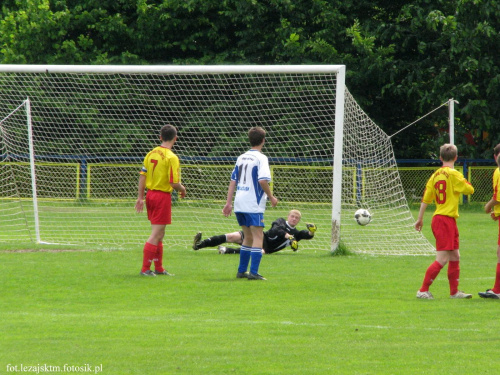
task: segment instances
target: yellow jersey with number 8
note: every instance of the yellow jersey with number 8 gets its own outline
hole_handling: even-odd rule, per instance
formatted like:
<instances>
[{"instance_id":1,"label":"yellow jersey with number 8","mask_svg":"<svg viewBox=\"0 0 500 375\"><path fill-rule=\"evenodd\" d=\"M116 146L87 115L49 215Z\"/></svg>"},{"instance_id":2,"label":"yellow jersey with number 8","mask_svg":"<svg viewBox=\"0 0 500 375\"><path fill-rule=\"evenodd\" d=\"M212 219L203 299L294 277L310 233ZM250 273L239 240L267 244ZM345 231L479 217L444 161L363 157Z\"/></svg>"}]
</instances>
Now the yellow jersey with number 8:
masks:
<instances>
[{"instance_id":1,"label":"yellow jersey with number 8","mask_svg":"<svg viewBox=\"0 0 500 375\"><path fill-rule=\"evenodd\" d=\"M441 167L433 173L426 185L423 197L422 202L428 204L435 202L436 208L433 215L442 215L456 218L459 216L458 212L459 200L460 194L469 195L474 193L474 188L465 178L461 173L454 169L449 167Z\"/></svg>"}]
</instances>

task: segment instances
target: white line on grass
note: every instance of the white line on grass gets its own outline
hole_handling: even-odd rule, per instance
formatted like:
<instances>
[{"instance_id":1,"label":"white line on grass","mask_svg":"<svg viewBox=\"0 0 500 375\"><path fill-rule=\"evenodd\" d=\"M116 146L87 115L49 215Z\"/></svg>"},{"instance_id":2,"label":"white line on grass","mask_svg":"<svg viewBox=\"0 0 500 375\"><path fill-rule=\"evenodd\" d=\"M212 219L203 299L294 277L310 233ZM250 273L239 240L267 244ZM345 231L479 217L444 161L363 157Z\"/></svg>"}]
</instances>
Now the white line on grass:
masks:
<instances>
[{"instance_id":1,"label":"white line on grass","mask_svg":"<svg viewBox=\"0 0 500 375\"><path fill-rule=\"evenodd\" d=\"M107 318L115 320L119 319L128 320L137 320L160 321L164 322L168 320L173 321L182 321L186 320L203 324L233 324L240 325L242 320L212 319L198 319L195 317L187 317L181 316L177 317L153 316L146 317L140 316L117 316L108 314L96 313L85 313L81 314L73 313L48 313L26 312L7 312L3 315L30 316L46 317L48 316L55 317L70 318L72 319L85 317L87 319L92 316L100 318ZM451 332L480 332L480 329L470 328L455 328L426 327L406 326L402 327L398 326L367 325L358 324L352 325L352 329L366 328L370 329L391 330L421 330ZM347 325L342 323L316 323L304 322L282 321L245 321L246 324L265 325L282 325L302 327L347 327Z\"/></svg>"}]
</instances>

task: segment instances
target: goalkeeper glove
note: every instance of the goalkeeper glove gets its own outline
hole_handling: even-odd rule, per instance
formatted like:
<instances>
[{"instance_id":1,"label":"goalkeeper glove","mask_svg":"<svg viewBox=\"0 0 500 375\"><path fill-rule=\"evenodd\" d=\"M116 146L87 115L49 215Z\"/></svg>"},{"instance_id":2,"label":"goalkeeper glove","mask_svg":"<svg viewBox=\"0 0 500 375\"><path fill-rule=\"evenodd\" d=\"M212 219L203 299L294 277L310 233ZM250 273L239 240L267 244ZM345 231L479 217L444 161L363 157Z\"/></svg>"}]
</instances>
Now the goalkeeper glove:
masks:
<instances>
[{"instance_id":1,"label":"goalkeeper glove","mask_svg":"<svg viewBox=\"0 0 500 375\"><path fill-rule=\"evenodd\" d=\"M290 243L290 245L293 251L297 251L298 249L298 242L292 235L289 239Z\"/></svg>"},{"instance_id":2,"label":"goalkeeper glove","mask_svg":"<svg viewBox=\"0 0 500 375\"><path fill-rule=\"evenodd\" d=\"M317 228L317 226L316 225L312 223L307 223L309 224L306 224L307 229L312 233L314 234L316 232Z\"/></svg>"}]
</instances>

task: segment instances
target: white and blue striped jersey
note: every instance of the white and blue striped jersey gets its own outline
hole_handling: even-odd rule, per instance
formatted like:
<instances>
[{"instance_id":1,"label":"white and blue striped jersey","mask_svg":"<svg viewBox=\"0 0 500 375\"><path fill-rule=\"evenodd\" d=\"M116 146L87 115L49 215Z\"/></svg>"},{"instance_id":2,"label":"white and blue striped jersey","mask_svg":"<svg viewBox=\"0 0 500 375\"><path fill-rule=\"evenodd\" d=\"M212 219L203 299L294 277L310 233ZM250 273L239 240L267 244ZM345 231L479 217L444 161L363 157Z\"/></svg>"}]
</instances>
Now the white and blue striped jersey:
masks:
<instances>
[{"instance_id":1,"label":"white and blue striped jersey","mask_svg":"<svg viewBox=\"0 0 500 375\"><path fill-rule=\"evenodd\" d=\"M256 150L251 149L238 157L236 164L231 176L231 180L236 181L236 192L234 202L234 212L245 213L264 213L266 207L267 195L259 184L261 180L271 181L271 174L267 156Z\"/></svg>"}]
</instances>

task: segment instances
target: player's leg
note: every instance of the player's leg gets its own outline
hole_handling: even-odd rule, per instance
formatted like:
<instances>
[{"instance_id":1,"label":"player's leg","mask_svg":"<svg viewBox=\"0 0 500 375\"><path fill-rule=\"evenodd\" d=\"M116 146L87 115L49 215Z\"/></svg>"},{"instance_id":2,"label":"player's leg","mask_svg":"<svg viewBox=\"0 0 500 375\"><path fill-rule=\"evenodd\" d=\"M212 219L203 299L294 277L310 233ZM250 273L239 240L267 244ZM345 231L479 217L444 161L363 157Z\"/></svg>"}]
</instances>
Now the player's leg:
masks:
<instances>
[{"instance_id":1,"label":"player's leg","mask_svg":"<svg viewBox=\"0 0 500 375\"><path fill-rule=\"evenodd\" d=\"M252 240L251 257L251 262L249 278L250 279L260 280L264 279L259 273L259 268L262 257L263 233L263 227L259 226L251 226L250 228L252 232L253 242Z\"/></svg>"},{"instance_id":2,"label":"player's leg","mask_svg":"<svg viewBox=\"0 0 500 375\"><path fill-rule=\"evenodd\" d=\"M247 277L247 272L250 261L251 255L252 233L250 227L244 225L240 228L242 228L244 238L243 241L240 252L240 259L238 269L237 278L242 278Z\"/></svg>"},{"instance_id":3,"label":"player's leg","mask_svg":"<svg viewBox=\"0 0 500 375\"><path fill-rule=\"evenodd\" d=\"M141 271L141 275L155 275L150 269L152 263L162 262L163 252L160 253L158 244L162 242L165 235L165 231L166 225L171 224L171 195L167 193L159 191L150 191L147 192L146 199L146 205L148 217L151 223L151 233L144 247L143 254L143 265ZM157 266L154 267L158 270Z\"/></svg>"},{"instance_id":4,"label":"player's leg","mask_svg":"<svg viewBox=\"0 0 500 375\"><path fill-rule=\"evenodd\" d=\"M497 249L497 258L496 273L495 282L494 286L492 290L494 294L500 295L500 246L498 246Z\"/></svg>"},{"instance_id":5,"label":"player's leg","mask_svg":"<svg viewBox=\"0 0 500 375\"><path fill-rule=\"evenodd\" d=\"M417 291L417 298L432 299L433 297L429 290L430 287L440 272L443 267L443 265L437 260L437 256L436 259L427 269L425 273L421 288ZM438 251L438 256L441 252L443 251Z\"/></svg>"},{"instance_id":6,"label":"player's leg","mask_svg":"<svg viewBox=\"0 0 500 375\"><path fill-rule=\"evenodd\" d=\"M459 233L455 218L450 218L446 217L445 222L447 227L446 230L448 234L447 238L448 240L447 244L448 248L453 250L448 251L448 276L450 291L450 298L467 299L472 298L472 294L468 294L458 290L460 274L460 263L459 242Z\"/></svg>"},{"instance_id":7,"label":"player's leg","mask_svg":"<svg viewBox=\"0 0 500 375\"><path fill-rule=\"evenodd\" d=\"M230 243L239 244L241 245L243 242L244 235L243 231L237 231L239 232L234 232L226 234L226 242Z\"/></svg>"},{"instance_id":8,"label":"player's leg","mask_svg":"<svg viewBox=\"0 0 500 375\"><path fill-rule=\"evenodd\" d=\"M201 231L196 235L194 239L193 249L196 250L207 247L215 247L227 242L241 244L242 242L242 237L241 232L237 231L239 232L234 232L220 235L212 236L201 241Z\"/></svg>"},{"instance_id":9,"label":"player's leg","mask_svg":"<svg viewBox=\"0 0 500 375\"><path fill-rule=\"evenodd\" d=\"M436 240L436 250L437 248L436 260L430 264L425 273L421 288L417 292L417 298L428 299L432 299L433 297L429 290L430 287L444 266L448 261L448 252L443 250L442 246L442 242L443 230L440 220L440 216L435 215L432 220L431 226L434 236Z\"/></svg>"},{"instance_id":10,"label":"player's leg","mask_svg":"<svg viewBox=\"0 0 500 375\"><path fill-rule=\"evenodd\" d=\"M193 249L196 250L207 247L214 247L222 244L226 242L227 242L225 234L212 236L203 240L201 240L201 232L200 232L195 236L194 240Z\"/></svg>"},{"instance_id":11,"label":"player's leg","mask_svg":"<svg viewBox=\"0 0 500 375\"><path fill-rule=\"evenodd\" d=\"M193 239L193 244L192 246L193 250L198 250L202 247L200 247L202 235L202 232L197 232Z\"/></svg>"},{"instance_id":12,"label":"player's leg","mask_svg":"<svg viewBox=\"0 0 500 375\"><path fill-rule=\"evenodd\" d=\"M497 248L497 261L495 279L495 283L493 289L487 289L486 292L481 292L480 291L479 296L483 298L500 299L500 243ZM500 233L499 235L499 244L500 242Z\"/></svg>"},{"instance_id":13,"label":"player's leg","mask_svg":"<svg viewBox=\"0 0 500 375\"><path fill-rule=\"evenodd\" d=\"M218 246L219 254L239 254L241 250L241 247L235 248L236 247Z\"/></svg>"},{"instance_id":14,"label":"player's leg","mask_svg":"<svg viewBox=\"0 0 500 375\"><path fill-rule=\"evenodd\" d=\"M143 250L143 261L141 271L141 275L148 276L155 276L155 275L151 269L151 265L156 257L157 250L157 245L154 245L148 242L147 241L144 245Z\"/></svg>"},{"instance_id":15,"label":"player's leg","mask_svg":"<svg viewBox=\"0 0 500 375\"><path fill-rule=\"evenodd\" d=\"M497 244L497 263L496 268L495 281L493 289L490 291L494 294L497 295L496 297L500 298L500 220L498 220L499 226L499 232Z\"/></svg>"},{"instance_id":16,"label":"player's leg","mask_svg":"<svg viewBox=\"0 0 500 375\"><path fill-rule=\"evenodd\" d=\"M152 228L151 234L148 239L147 242L148 242L156 246L157 246L160 241L161 243L165 235L166 225L164 224L152 224L151 228Z\"/></svg>"},{"instance_id":17,"label":"player's leg","mask_svg":"<svg viewBox=\"0 0 500 375\"><path fill-rule=\"evenodd\" d=\"M160 241L157 246L157 254L156 258L154 262L155 266L155 272L156 274L163 273L164 270L162 262L163 260L163 243L164 242Z\"/></svg>"},{"instance_id":18,"label":"player's leg","mask_svg":"<svg viewBox=\"0 0 500 375\"><path fill-rule=\"evenodd\" d=\"M240 232L235 232L227 234L226 235L226 242L238 244L242 244L244 236L243 231L238 231ZM242 247L235 248L223 246L218 246L218 253L221 254L240 254L241 248Z\"/></svg>"},{"instance_id":19,"label":"player's leg","mask_svg":"<svg viewBox=\"0 0 500 375\"><path fill-rule=\"evenodd\" d=\"M460 256L458 248L457 250L449 251L448 276L449 283L450 289L450 296L457 296L460 294L458 290L459 279L460 275Z\"/></svg>"},{"instance_id":20,"label":"player's leg","mask_svg":"<svg viewBox=\"0 0 500 375\"><path fill-rule=\"evenodd\" d=\"M157 275L174 276L174 275L168 272L163 266L163 243L161 240L158 244L158 247L156 259L154 263L155 263L155 274Z\"/></svg>"},{"instance_id":21,"label":"player's leg","mask_svg":"<svg viewBox=\"0 0 500 375\"><path fill-rule=\"evenodd\" d=\"M143 263L141 271L141 275L150 276L155 275L150 269L152 264L158 261L159 253L158 245L164 237L165 229L165 225L152 224L152 232L144 246L143 251Z\"/></svg>"},{"instance_id":22,"label":"player's leg","mask_svg":"<svg viewBox=\"0 0 500 375\"><path fill-rule=\"evenodd\" d=\"M482 298L500 299L500 229L499 231L499 235L497 249L497 261L496 268L495 281L493 289L488 289L484 292L479 292L478 295ZM499 220L499 224L500 226L500 222Z\"/></svg>"}]
</instances>

